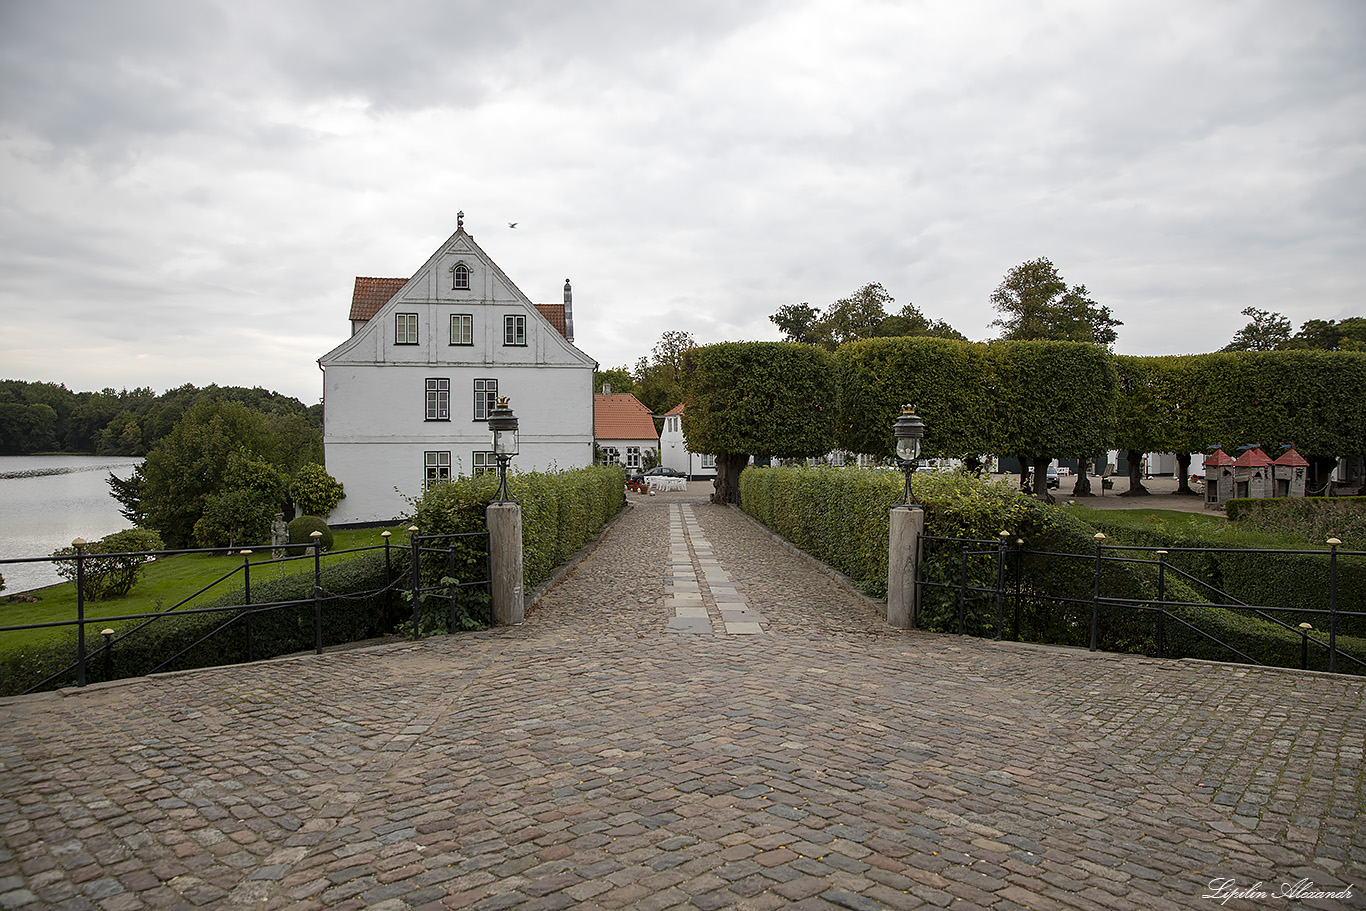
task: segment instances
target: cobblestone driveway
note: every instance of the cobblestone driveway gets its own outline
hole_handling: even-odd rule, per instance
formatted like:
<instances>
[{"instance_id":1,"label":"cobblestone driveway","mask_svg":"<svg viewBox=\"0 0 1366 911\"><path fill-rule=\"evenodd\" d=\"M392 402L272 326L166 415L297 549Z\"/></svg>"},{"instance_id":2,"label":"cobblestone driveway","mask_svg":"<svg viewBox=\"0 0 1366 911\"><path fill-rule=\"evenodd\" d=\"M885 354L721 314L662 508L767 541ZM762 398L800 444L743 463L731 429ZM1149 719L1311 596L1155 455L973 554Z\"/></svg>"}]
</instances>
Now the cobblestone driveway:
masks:
<instances>
[{"instance_id":1,"label":"cobblestone driveway","mask_svg":"<svg viewBox=\"0 0 1366 911\"><path fill-rule=\"evenodd\" d=\"M873 908L1212 908L1211 881L1270 894L1226 902L1224 908L1366 907L1366 832L1362 820L1366 682L1351 678L1114 656L889 630L871 607L734 511L708 505L695 491L641 499L518 628L176 675L0 703L0 909L277 908ZM1277 897L1282 884L1304 880L1317 892L1353 887L1351 899Z\"/></svg>"}]
</instances>

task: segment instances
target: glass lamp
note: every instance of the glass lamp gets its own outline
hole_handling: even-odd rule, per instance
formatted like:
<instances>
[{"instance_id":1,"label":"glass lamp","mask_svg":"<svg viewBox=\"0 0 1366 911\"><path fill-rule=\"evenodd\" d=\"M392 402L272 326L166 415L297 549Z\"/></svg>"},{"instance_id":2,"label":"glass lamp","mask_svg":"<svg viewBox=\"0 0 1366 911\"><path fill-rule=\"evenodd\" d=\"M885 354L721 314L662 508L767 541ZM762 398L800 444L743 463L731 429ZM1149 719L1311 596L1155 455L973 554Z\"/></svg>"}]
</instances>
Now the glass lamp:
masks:
<instances>
[{"instance_id":1,"label":"glass lamp","mask_svg":"<svg viewBox=\"0 0 1366 911\"><path fill-rule=\"evenodd\" d=\"M905 501L902 505L908 507L917 502L912 495L911 476L915 469L920 455L925 426L922 420L916 415L914 406L906 404L896 421L893 429L896 440L896 452L897 460L905 475Z\"/></svg>"},{"instance_id":2,"label":"glass lamp","mask_svg":"<svg viewBox=\"0 0 1366 911\"><path fill-rule=\"evenodd\" d=\"M511 409L507 397L501 397L489 412L488 425L493 434L493 450L498 466L499 480L498 502L507 502L507 469L511 459L519 454L518 419Z\"/></svg>"}]
</instances>

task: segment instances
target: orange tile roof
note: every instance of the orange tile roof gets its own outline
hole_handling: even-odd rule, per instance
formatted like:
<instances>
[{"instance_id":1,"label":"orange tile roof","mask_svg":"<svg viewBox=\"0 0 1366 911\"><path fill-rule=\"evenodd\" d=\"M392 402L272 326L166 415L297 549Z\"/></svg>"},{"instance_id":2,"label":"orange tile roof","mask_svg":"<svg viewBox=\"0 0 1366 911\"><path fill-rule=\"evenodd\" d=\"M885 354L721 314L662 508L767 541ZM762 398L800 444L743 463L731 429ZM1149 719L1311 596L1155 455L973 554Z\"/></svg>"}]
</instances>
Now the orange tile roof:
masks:
<instances>
[{"instance_id":1,"label":"orange tile roof","mask_svg":"<svg viewBox=\"0 0 1366 911\"><path fill-rule=\"evenodd\" d=\"M356 277L349 319L353 321L367 321L375 315L379 309L397 294L408 280L404 278L390 278ZM534 304L537 309L562 336L567 336L565 306L561 304Z\"/></svg>"},{"instance_id":2,"label":"orange tile roof","mask_svg":"<svg viewBox=\"0 0 1366 911\"><path fill-rule=\"evenodd\" d=\"M610 395L594 394L594 438L604 440L657 440L658 436L649 410L631 393L615 393Z\"/></svg>"},{"instance_id":3,"label":"orange tile roof","mask_svg":"<svg viewBox=\"0 0 1366 911\"><path fill-rule=\"evenodd\" d=\"M388 278L356 277L349 320L362 321L371 319L379 309L397 294L408 280L404 278Z\"/></svg>"},{"instance_id":4,"label":"orange tile roof","mask_svg":"<svg viewBox=\"0 0 1366 911\"><path fill-rule=\"evenodd\" d=\"M665 413L665 416L681 415L684 410L684 403L681 403Z\"/></svg>"},{"instance_id":5,"label":"orange tile roof","mask_svg":"<svg viewBox=\"0 0 1366 911\"><path fill-rule=\"evenodd\" d=\"M566 335L566 328L565 305L561 304L535 304L536 309L543 315L562 336Z\"/></svg>"}]
</instances>

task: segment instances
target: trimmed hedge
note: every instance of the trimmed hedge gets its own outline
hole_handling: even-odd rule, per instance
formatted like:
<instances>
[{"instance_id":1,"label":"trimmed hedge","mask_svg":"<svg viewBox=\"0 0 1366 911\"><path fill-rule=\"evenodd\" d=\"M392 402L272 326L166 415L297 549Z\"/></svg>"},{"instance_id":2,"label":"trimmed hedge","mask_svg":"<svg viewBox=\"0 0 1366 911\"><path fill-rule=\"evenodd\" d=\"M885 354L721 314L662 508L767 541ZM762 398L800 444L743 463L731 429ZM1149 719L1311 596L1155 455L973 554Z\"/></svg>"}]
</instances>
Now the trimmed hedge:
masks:
<instances>
[{"instance_id":1,"label":"trimmed hedge","mask_svg":"<svg viewBox=\"0 0 1366 911\"><path fill-rule=\"evenodd\" d=\"M589 542L625 505L625 476L622 467L597 465L573 470L518 473L508 476L509 494L522 508L524 587L528 591L548 579L555 569ZM412 513L404 519L419 527L421 535L478 532L486 530L486 508L497 492L497 479L491 472L431 486L422 496L412 502ZM483 561L482 544L469 546L471 555L478 549L478 560ZM424 566L424 571L444 571L444 566ZM472 569L483 564L465 563Z\"/></svg>"},{"instance_id":2,"label":"trimmed hedge","mask_svg":"<svg viewBox=\"0 0 1366 911\"><path fill-rule=\"evenodd\" d=\"M988 483L957 473L920 473L913 487L925 510L927 535L996 541L1002 529L1025 541L1025 555L1007 548L1008 595L1002 635L1013 635L1014 585L1017 559L1020 582L1020 639L1079 646L1088 645L1097 529L1063 510L1025 496L1008 485ZM825 468L750 468L741 477L742 503L749 514L802 549L849 576L863 591L876 598L886 598L889 509L900 501L904 485L898 473ZM1196 590L1168 573L1166 601L1197 603L1195 607L1170 607L1169 612L1264 664L1299 667L1300 636L1266 621L1204 602ZM1155 654L1155 612L1115 605L1101 605L1098 646L1106 650ZM1101 596L1152 605L1156 598L1156 569L1152 564L1103 562ZM1172 620L1166 624L1168 655L1226 660L1237 658L1224 647ZM957 631L957 591L927 586L922 601L920 628L944 632ZM957 555L932 545L926 558L925 579L955 585L962 571ZM968 585L989 588L996 584L996 553L989 544L986 555L968 560ZM976 635L996 635L995 599L970 606L966 631ZM1339 634L1338 649L1366 662L1366 641ZM1326 665L1324 649L1311 652L1311 668ZM1340 658L1338 669L1358 673L1364 669Z\"/></svg>"},{"instance_id":3,"label":"trimmed hedge","mask_svg":"<svg viewBox=\"0 0 1366 911\"><path fill-rule=\"evenodd\" d=\"M1231 549L1235 552L1169 553L1168 562L1242 603L1261 607L1294 608L1305 612L1273 612L1283 622L1293 627L1305 621L1326 634L1329 617L1311 611L1328 611L1330 594L1328 549L1258 532L1231 523L1210 527L1172 527L1158 521L1145 528L1121 517L1093 516L1090 522L1117 542L1143 547ZM1366 557L1340 554L1337 560L1337 611L1366 614ZM1366 617L1338 616L1337 632L1366 638ZM1205 592L1200 599L1220 603L1234 603ZM1317 552L1292 554L1267 553L1279 549Z\"/></svg>"},{"instance_id":4,"label":"trimmed hedge","mask_svg":"<svg viewBox=\"0 0 1366 911\"><path fill-rule=\"evenodd\" d=\"M118 642L112 648L113 679L145 675L182 650L189 649L161 670L165 671L222 665L247 660L247 632L244 611L227 611L204 614L168 614ZM355 594L383 589L386 585L384 553L377 550L323 563L321 578L323 593L322 640L325 647L380 635L392 630L400 599L393 593ZM251 617L253 656L256 660L311 650L315 647L315 612L311 599L308 604L269 610L257 609ZM0 695L18 694L76 661L77 634L73 627L61 638L0 653ZM314 576L311 557L296 561L299 571L283 578L251 584L252 604L313 598ZM108 625L98 620L86 625L87 679L92 682L105 681L104 641L98 631ZM192 609L242 604L245 598L240 586L213 600L187 605ZM405 579L408 551L405 547L392 547L391 566L394 580ZM50 689L75 685L77 677L74 669L46 687ZM119 633L136 628L141 621L125 621L112 627ZM229 624L202 644L193 644L225 624Z\"/></svg>"}]
</instances>

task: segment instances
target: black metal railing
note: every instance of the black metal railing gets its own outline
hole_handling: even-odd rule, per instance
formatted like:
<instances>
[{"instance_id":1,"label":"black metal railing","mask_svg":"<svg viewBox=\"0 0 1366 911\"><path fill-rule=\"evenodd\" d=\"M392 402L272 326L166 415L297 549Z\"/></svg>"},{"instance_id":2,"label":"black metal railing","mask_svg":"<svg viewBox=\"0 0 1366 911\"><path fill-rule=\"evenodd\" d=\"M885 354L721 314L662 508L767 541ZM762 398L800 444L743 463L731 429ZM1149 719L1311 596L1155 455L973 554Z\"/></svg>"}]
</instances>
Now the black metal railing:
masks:
<instances>
[{"instance_id":1,"label":"black metal railing","mask_svg":"<svg viewBox=\"0 0 1366 911\"><path fill-rule=\"evenodd\" d=\"M1324 656L1327 670L1337 672L1344 661L1358 674L1366 669L1366 661L1338 647L1339 630L1346 621L1359 630L1366 613L1342 609L1339 602L1340 558L1366 558L1366 551L1345 551L1335 544L1324 550L1146 547L1110 544L1098 538L1094 552L1085 554L1032 550L1008 531L995 540L922 535L919 576L921 616L942 631L985 636L1076 644L1097 650L1103 637L1129 648L1147 641L1140 629L1151 629L1151 647L1142 649L1163 658L1172 656L1172 629L1184 630L1249 664L1263 663L1243 649L1183 615L1185 609L1217 608L1257 619L1300 638L1300 668L1309 668L1311 646ZM1325 607L1249 604L1172 562L1169 557L1226 554L1320 558L1327 560ZM1047 628L1022 631L1022 608L1032 608L1031 616L1055 615ZM1209 600L1184 600L1171 594L1173 578ZM1070 584L1054 588L1039 580L1045 566L1055 579L1066 577ZM1105 630L1102 616L1121 617L1125 630ZM1314 618L1318 624L1286 622L1285 616ZM1137 570L1117 579L1120 566ZM1059 571L1067 562L1080 565Z\"/></svg>"},{"instance_id":2,"label":"black metal railing","mask_svg":"<svg viewBox=\"0 0 1366 911\"><path fill-rule=\"evenodd\" d=\"M112 679L116 646L168 619L223 614L224 620L142 671L146 675L175 666L176 661L240 624L245 642L245 662L256 661L260 618L277 612L311 606L312 634L310 643L317 654L323 651L325 605L366 599L381 600L386 617L394 614L396 592L413 600L413 637L420 637L419 606L434 592L443 592L450 602L450 631L456 630L457 592L489 586L488 531L446 535L411 535L407 546L392 545L386 533L383 544L323 552L319 541L282 548L273 545L237 550L243 561L169 607L155 610L88 617L84 582L89 560L119 558L146 560L196 554L223 555L225 548L201 548L91 555L78 545L72 555L0 559L0 564L74 561L75 617L68 619L0 626L0 643L4 634L39 629L74 628L76 635L76 660L29 686L23 693L37 692L74 673L76 686L88 685L92 661L87 644L88 628L95 624L104 627L96 656L105 680ZM280 566L306 561L312 562L312 587L308 597L263 601L253 599L252 554L280 549L305 552L276 557L267 565ZM356 590L330 591L324 586L323 563L383 550L384 568L383 585ZM483 578L461 582L455 578L458 541L482 538L484 543L481 559ZM240 602L195 607L196 600L219 590L230 596L229 586L240 577ZM445 572L437 585L423 584L423 555L443 563ZM398 556L411 557L412 572L405 572L395 566ZM109 625L122 623L134 624L115 630Z\"/></svg>"}]
</instances>

